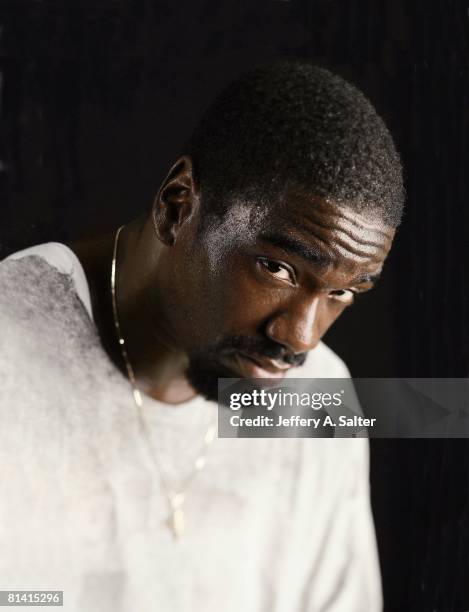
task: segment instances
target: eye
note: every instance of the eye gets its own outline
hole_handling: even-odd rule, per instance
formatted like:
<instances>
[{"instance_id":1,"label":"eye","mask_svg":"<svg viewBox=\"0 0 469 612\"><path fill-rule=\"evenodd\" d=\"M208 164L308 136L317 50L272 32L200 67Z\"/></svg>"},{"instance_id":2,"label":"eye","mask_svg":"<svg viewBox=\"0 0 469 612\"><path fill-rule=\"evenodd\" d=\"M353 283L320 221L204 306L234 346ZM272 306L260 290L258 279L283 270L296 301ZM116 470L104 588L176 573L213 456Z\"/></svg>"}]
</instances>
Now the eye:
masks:
<instances>
[{"instance_id":1,"label":"eye","mask_svg":"<svg viewBox=\"0 0 469 612\"><path fill-rule=\"evenodd\" d=\"M293 284L296 284L295 276L293 271L290 267L286 265L269 259L263 258L258 258L258 262L270 275L279 280L289 282Z\"/></svg>"},{"instance_id":2,"label":"eye","mask_svg":"<svg viewBox=\"0 0 469 612\"><path fill-rule=\"evenodd\" d=\"M353 290L347 289L343 289L339 290L334 290L329 293L329 297L342 303L349 304L353 303L356 294Z\"/></svg>"}]
</instances>

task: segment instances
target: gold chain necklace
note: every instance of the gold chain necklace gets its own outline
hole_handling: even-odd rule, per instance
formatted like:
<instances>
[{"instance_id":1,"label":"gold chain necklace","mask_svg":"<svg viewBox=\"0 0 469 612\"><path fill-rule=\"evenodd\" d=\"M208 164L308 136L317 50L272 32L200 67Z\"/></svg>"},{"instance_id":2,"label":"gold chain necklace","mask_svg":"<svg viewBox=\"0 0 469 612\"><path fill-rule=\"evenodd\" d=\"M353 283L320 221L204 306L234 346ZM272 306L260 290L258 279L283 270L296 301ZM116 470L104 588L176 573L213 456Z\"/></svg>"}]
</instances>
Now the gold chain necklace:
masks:
<instances>
[{"instance_id":1,"label":"gold chain necklace","mask_svg":"<svg viewBox=\"0 0 469 612\"><path fill-rule=\"evenodd\" d=\"M114 243L111 271L111 292L114 323L121 353L132 389L133 400L136 406L140 425L149 453L156 468L159 473L162 485L169 504L170 515L168 523L176 540L183 535L185 522L184 505L187 489L198 472L204 468L206 461L206 455L209 447L215 438L216 422L211 422L205 434L202 446L193 464L193 468L180 487L176 488L169 485L165 478L150 439L147 426L142 412L143 402L142 394L137 386L135 374L127 351L125 341L122 333L118 314L116 294L116 270L117 252L119 236L124 226L120 226L116 233Z\"/></svg>"}]
</instances>

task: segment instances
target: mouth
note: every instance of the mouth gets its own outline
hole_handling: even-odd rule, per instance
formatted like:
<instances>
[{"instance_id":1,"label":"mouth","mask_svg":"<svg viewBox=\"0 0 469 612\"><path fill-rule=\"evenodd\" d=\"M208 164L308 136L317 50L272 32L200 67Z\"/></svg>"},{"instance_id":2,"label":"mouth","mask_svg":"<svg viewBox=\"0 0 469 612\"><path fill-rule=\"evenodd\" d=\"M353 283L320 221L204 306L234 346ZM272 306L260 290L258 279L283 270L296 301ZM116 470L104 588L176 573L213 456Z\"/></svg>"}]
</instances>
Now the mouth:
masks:
<instances>
[{"instance_id":1,"label":"mouth","mask_svg":"<svg viewBox=\"0 0 469 612\"><path fill-rule=\"evenodd\" d=\"M284 377L286 373L292 366L286 364L273 359L240 352L236 352L227 358L230 362L230 366L243 378L248 378L252 379L261 378L273 378L280 379Z\"/></svg>"}]
</instances>

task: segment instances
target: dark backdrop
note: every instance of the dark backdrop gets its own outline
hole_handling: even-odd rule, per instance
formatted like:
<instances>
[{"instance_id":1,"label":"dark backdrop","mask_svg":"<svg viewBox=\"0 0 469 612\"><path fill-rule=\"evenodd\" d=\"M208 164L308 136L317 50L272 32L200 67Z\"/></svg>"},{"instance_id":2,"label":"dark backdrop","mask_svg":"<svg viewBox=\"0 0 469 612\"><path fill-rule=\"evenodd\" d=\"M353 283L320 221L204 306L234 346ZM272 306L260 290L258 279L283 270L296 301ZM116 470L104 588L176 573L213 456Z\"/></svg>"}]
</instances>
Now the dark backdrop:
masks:
<instances>
[{"instance_id":1,"label":"dark backdrop","mask_svg":"<svg viewBox=\"0 0 469 612\"><path fill-rule=\"evenodd\" d=\"M115 227L147 207L165 173L205 105L224 84L253 64L281 56L306 57L333 69L362 87L388 122L405 161L408 196L407 213L380 286L343 317L326 337L329 344L344 358L355 376L466 376L468 372L468 227L469 17L467 0L224 0L196 0L177 2L146 0L1 0L0 59L0 257L27 245L48 240L64 240ZM392 441L372 440L372 488L387 611L462 612L469 609L469 526L468 515L469 447L466 441Z\"/></svg>"}]
</instances>

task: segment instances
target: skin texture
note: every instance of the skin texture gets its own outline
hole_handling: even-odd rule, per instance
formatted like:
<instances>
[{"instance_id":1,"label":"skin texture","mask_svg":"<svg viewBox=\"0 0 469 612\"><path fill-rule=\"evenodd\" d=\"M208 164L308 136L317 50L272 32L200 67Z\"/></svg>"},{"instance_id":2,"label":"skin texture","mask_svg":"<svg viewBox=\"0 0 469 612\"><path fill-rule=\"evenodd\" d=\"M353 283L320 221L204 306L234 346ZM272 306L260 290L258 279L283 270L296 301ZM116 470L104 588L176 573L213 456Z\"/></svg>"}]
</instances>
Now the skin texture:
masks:
<instances>
[{"instance_id":1,"label":"skin texture","mask_svg":"<svg viewBox=\"0 0 469 612\"><path fill-rule=\"evenodd\" d=\"M254 377L281 377L288 367L300 365L332 324L353 301L354 295L371 289L390 250L395 230L383 224L380 218L360 215L345 206L303 193L299 188L288 187L281 202L273 206L261 207L249 202L234 201L223 220L212 219L201 232L202 195L194 181L190 157L182 157L171 168L155 199L151 215L137 219L121 232L117 262L117 304L123 332L139 386L145 393L161 401L176 404L192 398L197 391L213 398L217 376ZM113 324L110 297L110 271L114 234L70 245L83 264L90 286L95 320L105 348L118 367L124 370Z\"/></svg>"}]
</instances>

